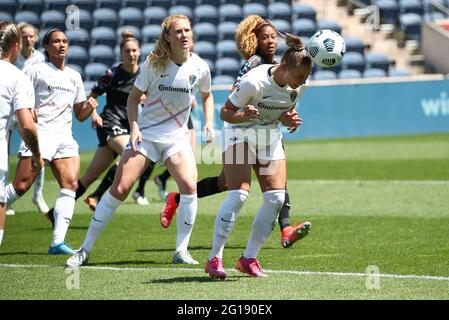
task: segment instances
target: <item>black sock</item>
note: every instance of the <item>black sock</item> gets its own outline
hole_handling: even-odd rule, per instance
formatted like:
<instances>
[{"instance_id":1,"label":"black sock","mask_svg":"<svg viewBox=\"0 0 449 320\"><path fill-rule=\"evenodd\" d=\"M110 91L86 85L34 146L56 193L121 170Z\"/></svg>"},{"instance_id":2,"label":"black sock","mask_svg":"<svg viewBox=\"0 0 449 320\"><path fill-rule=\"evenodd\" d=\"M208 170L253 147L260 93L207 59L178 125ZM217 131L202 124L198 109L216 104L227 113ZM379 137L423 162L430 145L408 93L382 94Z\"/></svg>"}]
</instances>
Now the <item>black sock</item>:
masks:
<instances>
[{"instance_id":1,"label":"black sock","mask_svg":"<svg viewBox=\"0 0 449 320\"><path fill-rule=\"evenodd\" d=\"M76 193L75 200L76 200L84 194L86 190L85 191L85 187L82 184L80 180L78 180L78 187Z\"/></svg>"},{"instance_id":2,"label":"black sock","mask_svg":"<svg viewBox=\"0 0 449 320\"><path fill-rule=\"evenodd\" d=\"M170 177L171 176L169 171L168 170L167 168L162 174L158 175L159 178L163 183L167 183L166 182Z\"/></svg>"},{"instance_id":3,"label":"black sock","mask_svg":"<svg viewBox=\"0 0 449 320\"><path fill-rule=\"evenodd\" d=\"M218 177L209 177L203 179L197 183L197 192L198 198L201 198L223 192L219 189L218 184Z\"/></svg>"},{"instance_id":4,"label":"black sock","mask_svg":"<svg viewBox=\"0 0 449 320\"><path fill-rule=\"evenodd\" d=\"M154 164L152 163L150 163L150 164L146 170L144 172L139 179L138 185L135 191L136 192L138 192L143 198L144 194L144 190L146 182L151 175L154 168Z\"/></svg>"},{"instance_id":5,"label":"black sock","mask_svg":"<svg viewBox=\"0 0 449 320\"><path fill-rule=\"evenodd\" d=\"M108 189L112 184L114 179L117 168L117 164L114 164L108 171L98 187L97 188L90 196L95 197L99 200L102 196Z\"/></svg>"},{"instance_id":6,"label":"black sock","mask_svg":"<svg viewBox=\"0 0 449 320\"><path fill-rule=\"evenodd\" d=\"M178 205L180 202L180 193L177 193L175 196L175 201Z\"/></svg>"},{"instance_id":7,"label":"black sock","mask_svg":"<svg viewBox=\"0 0 449 320\"><path fill-rule=\"evenodd\" d=\"M279 213L279 217L278 219L280 228L282 231L285 227L290 226L289 212L290 210L291 205L290 204L288 191L286 189L285 196L285 200L281 209Z\"/></svg>"}]
</instances>

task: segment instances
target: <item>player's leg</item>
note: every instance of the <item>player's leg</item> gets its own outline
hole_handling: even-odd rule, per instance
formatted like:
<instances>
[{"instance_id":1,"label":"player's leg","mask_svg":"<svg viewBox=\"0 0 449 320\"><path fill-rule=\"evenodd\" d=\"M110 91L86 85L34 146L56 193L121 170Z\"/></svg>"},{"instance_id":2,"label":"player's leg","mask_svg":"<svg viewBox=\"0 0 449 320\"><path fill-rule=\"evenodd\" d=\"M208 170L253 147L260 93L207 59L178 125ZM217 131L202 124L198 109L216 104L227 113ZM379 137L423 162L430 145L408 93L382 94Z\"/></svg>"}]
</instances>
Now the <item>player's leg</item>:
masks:
<instances>
[{"instance_id":1,"label":"player's leg","mask_svg":"<svg viewBox=\"0 0 449 320\"><path fill-rule=\"evenodd\" d=\"M6 219L6 204L5 185L7 177L7 172L4 170L0 170L0 246L1 246L4 234L4 231Z\"/></svg>"},{"instance_id":2,"label":"player's leg","mask_svg":"<svg viewBox=\"0 0 449 320\"><path fill-rule=\"evenodd\" d=\"M12 183L8 184L5 189L6 201L6 205L9 206L18 199L26 193L32 185L38 174L39 173L32 170L32 161L31 157L27 156L23 156L19 155L19 160L16 169L15 175Z\"/></svg>"},{"instance_id":3,"label":"player's leg","mask_svg":"<svg viewBox=\"0 0 449 320\"><path fill-rule=\"evenodd\" d=\"M148 167L143 173L140 177L138 181L138 185L132 195L133 199L135 200L137 204L142 205L148 205L149 203L148 199L145 196L145 190L144 192L145 186L147 181L151 175L154 169L154 165L152 162Z\"/></svg>"},{"instance_id":4,"label":"player's leg","mask_svg":"<svg viewBox=\"0 0 449 320\"><path fill-rule=\"evenodd\" d=\"M34 183L34 193L32 198L32 202L37 206L39 211L42 213L46 214L49 210L49 208L43 196L43 190L45 175L45 167L42 167L41 171L40 171L38 176Z\"/></svg>"}]
</instances>

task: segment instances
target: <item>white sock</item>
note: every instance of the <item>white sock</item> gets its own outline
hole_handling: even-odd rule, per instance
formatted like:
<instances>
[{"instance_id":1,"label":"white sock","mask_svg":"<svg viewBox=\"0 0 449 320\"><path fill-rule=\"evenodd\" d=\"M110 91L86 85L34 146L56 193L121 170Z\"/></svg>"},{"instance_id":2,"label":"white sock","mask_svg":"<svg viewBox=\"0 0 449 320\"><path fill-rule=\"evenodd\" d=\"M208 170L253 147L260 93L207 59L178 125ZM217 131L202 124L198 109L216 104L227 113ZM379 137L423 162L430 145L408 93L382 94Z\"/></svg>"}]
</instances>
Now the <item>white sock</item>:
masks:
<instances>
[{"instance_id":1,"label":"white sock","mask_svg":"<svg viewBox=\"0 0 449 320\"><path fill-rule=\"evenodd\" d=\"M34 198L42 197L43 193L44 180L45 176L45 169L43 166L39 174L34 183Z\"/></svg>"},{"instance_id":2,"label":"white sock","mask_svg":"<svg viewBox=\"0 0 449 320\"><path fill-rule=\"evenodd\" d=\"M6 207L10 207L12 203L13 203L21 196L17 195L17 194L12 184L8 184L5 189L6 197Z\"/></svg>"},{"instance_id":3,"label":"white sock","mask_svg":"<svg viewBox=\"0 0 449 320\"><path fill-rule=\"evenodd\" d=\"M227 197L222 204L216 217L214 229L214 238L212 247L210 255L210 259L213 259L215 257L222 258L223 254L224 247L228 238L231 233L234 224L242 207L249 196L248 191L240 189L241 190L231 190L227 192Z\"/></svg>"},{"instance_id":4,"label":"white sock","mask_svg":"<svg viewBox=\"0 0 449 320\"><path fill-rule=\"evenodd\" d=\"M58 196L54 209L54 213L55 223L53 232L53 236L51 246L54 246L64 242L65 237L70 223L74 212L75 204L75 200L76 192L68 189L62 188Z\"/></svg>"},{"instance_id":5,"label":"white sock","mask_svg":"<svg viewBox=\"0 0 449 320\"><path fill-rule=\"evenodd\" d=\"M103 196L98 204L95 212L90 223L89 228L82 246L82 248L88 252L92 250L95 242L102 231L112 218L116 210L122 202L111 195L108 190Z\"/></svg>"},{"instance_id":6,"label":"white sock","mask_svg":"<svg viewBox=\"0 0 449 320\"><path fill-rule=\"evenodd\" d=\"M189 241L193 228L197 212L197 193L193 194L181 194L177 218L177 232L176 247L176 251L183 251L187 250Z\"/></svg>"},{"instance_id":7,"label":"white sock","mask_svg":"<svg viewBox=\"0 0 449 320\"><path fill-rule=\"evenodd\" d=\"M273 229L276 219L283 204L285 199L285 190L271 190L263 193L263 203L259 209L253 223L252 232L245 251L243 255L246 258L256 258L263 244L271 233Z\"/></svg>"},{"instance_id":8,"label":"white sock","mask_svg":"<svg viewBox=\"0 0 449 320\"><path fill-rule=\"evenodd\" d=\"M0 230L0 246L1 246L3 238L4 232L4 230Z\"/></svg>"}]
</instances>

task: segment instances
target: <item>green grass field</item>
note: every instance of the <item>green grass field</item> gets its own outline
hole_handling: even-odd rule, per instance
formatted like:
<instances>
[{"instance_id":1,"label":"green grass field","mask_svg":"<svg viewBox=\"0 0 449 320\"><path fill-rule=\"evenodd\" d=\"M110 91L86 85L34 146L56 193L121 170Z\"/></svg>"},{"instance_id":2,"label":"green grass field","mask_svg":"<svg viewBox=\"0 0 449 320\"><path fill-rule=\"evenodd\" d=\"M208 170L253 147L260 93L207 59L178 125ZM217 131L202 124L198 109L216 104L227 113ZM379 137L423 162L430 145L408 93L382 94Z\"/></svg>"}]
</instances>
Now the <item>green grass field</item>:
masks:
<instances>
[{"instance_id":1,"label":"green grass field","mask_svg":"<svg viewBox=\"0 0 449 320\"><path fill-rule=\"evenodd\" d=\"M278 225L258 256L269 277L260 279L250 278L233 270L234 264L244 250L254 216L261 202L261 194L256 184L235 226L224 253L224 264L229 276L226 281L215 281L208 278L202 269L208 257L212 241L214 218L225 193L200 200L197 220L190 244L192 255L202 263L198 266L181 266L171 264L175 242L176 224L166 230L161 228L158 217L162 205L152 182L147 183L146 193L152 203L148 206L137 206L130 197L121 207L94 247L89 265L71 273L64 268L66 256L50 256L46 255L51 235L50 225L36 210L31 201L31 192L14 204L16 215L7 218L4 242L0 250L0 299L255 299L449 299L449 133L417 136L290 142L286 144L288 160L288 184L292 205L293 222L312 221L312 234L289 249L281 249ZM91 216L86 205L79 200L66 240L76 248L82 244ZM49 169L44 192L48 203L54 204L58 188ZM220 165L199 165L200 177L218 174ZM82 158L82 173L90 160L92 153L83 153ZM79 279L79 289L72 288L74 278ZM175 185L171 182L168 189L175 191ZM372 276L378 271L380 276Z\"/></svg>"}]
</instances>

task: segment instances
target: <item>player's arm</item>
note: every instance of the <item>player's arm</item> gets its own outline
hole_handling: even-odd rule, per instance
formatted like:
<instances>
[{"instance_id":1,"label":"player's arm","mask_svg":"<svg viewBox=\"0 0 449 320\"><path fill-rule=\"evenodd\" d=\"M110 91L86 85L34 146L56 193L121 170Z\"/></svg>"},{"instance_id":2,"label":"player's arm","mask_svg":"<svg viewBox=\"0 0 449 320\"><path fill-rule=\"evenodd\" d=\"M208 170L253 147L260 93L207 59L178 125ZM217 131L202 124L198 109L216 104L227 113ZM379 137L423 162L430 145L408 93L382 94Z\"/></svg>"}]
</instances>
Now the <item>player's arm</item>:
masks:
<instances>
[{"instance_id":1,"label":"player's arm","mask_svg":"<svg viewBox=\"0 0 449 320\"><path fill-rule=\"evenodd\" d=\"M281 115L279 119L283 125L287 127L290 133L292 133L296 131L298 127L302 124L302 119L299 115L293 105L293 107L290 110Z\"/></svg>"},{"instance_id":2,"label":"player's arm","mask_svg":"<svg viewBox=\"0 0 449 320\"><path fill-rule=\"evenodd\" d=\"M32 152L32 156L34 168L33 169L37 171L40 171L44 163L41 157L38 140L38 136L36 127L35 120L32 109L24 108L15 111L16 116L18 123L18 129L21 136L26 145L30 150Z\"/></svg>"},{"instance_id":3,"label":"player's arm","mask_svg":"<svg viewBox=\"0 0 449 320\"><path fill-rule=\"evenodd\" d=\"M251 121L253 119L260 118L259 110L253 106L248 104L252 97L257 96L257 90L254 84L249 81L247 77L242 80L240 84L236 85L233 90L225 104L222 108L220 115L222 120L231 123L239 123Z\"/></svg>"},{"instance_id":4,"label":"player's arm","mask_svg":"<svg viewBox=\"0 0 449 320\"><path fill-rule=\"evenodd\" d=\"M215 137L215 133L213 125L214 119L214 103L213 96L211 92L200 92L200 93L203 109L205 121L205 125L203 129L204 136L207 137L207 143L210 143L214 141Z\"/></svg>"},{"instance_id":5,"label":"player's arm","mask_svg":"<svg viewBox=\"0 0 449 320\"><path fill-rule=\"evenodd\" d=\"M94 111L98 105L98 103L96 99L90 96L89 97L86 101L74 104L73 108L75 113L76 118L81 122L85 121L91 114Z\"/></svg>"},{"instance_id":6,"label":"player's arm","mask_svg":"<svg viewBox=\"0 0 449 320\"><path fill-rule=\"evenodd\" d=\"M93 126L98 127L102 127L103 125L103 120L100 116L95 108L90 115L92 119L92 122ZM90 92L89 98L91 97L96 100L99 95L96 93L92 91Z\"/></svg>"},{"instance_id":7,"label":"player's arm","mask_svg":"<svg viewBox=\"0 0 449 320\"><path fill-rule=\"evenodd\" d=\"M141 100L142 95L145 93L137 88L135 85L128 96L127 103L127 112L130 129L130 141L132 149L136 152L136 142L139 143L142 141L142 136L139 129L137 120L138 118L138 106Z\"/></svg>"}]
</instances>

